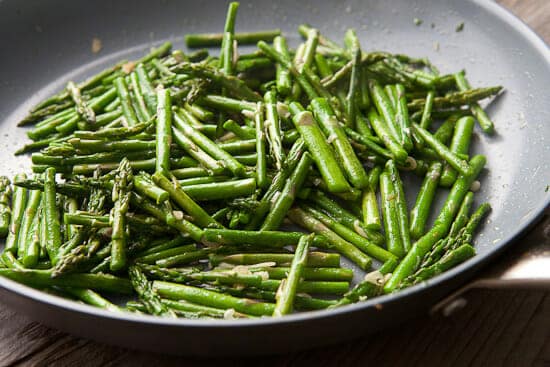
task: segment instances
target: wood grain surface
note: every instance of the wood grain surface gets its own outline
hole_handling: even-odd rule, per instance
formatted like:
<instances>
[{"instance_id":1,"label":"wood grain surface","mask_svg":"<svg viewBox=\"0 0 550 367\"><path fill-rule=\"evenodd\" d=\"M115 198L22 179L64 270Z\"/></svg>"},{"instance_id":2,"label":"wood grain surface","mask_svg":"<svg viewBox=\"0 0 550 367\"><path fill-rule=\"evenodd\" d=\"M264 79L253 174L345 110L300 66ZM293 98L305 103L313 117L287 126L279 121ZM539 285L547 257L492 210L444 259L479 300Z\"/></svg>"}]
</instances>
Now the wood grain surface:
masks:
<instances>
[{"instance_id":1,"label":"wood grain surface","mask_svg":"<svg viewBox=\"0 0 550 367\"><path fill-rule=\"evenodd\" d=\"M478 290L469 293L467 306L449 316L425 316L402 325L349 343L291 354L247 359L209 359L181 358L144 353L114 347L74 337L33 322L0 304L0 366L197 366L285 366L491 366L550 366L550 292L534 291ZM550 0L500 0L499 2L525 21L550 44Z\"/></svg>"}]
</instances>

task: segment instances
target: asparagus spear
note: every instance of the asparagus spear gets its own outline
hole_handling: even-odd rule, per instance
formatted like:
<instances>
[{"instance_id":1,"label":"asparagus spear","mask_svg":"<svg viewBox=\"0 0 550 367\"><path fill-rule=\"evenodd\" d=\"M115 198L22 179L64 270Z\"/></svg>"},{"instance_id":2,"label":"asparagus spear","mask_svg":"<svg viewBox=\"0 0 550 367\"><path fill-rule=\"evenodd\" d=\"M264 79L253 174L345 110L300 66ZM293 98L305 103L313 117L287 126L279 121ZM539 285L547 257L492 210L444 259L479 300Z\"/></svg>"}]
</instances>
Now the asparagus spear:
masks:
<instances>
[{"instance_id":1,"label":"asparagus spear","mask_svg":"<svg viewBox=\"0 0 550 367\"><path fill-rule=\"evenodd\" d=\"M264 95L266 115L265 125L267 132L267 139L269 143L271 152L275 162L275 167L279 170L281 169L285 158L285 154L282 146L281 125L276 103L276 92L273 90L268 92Z\"/></svg>"},{"instance_id":2,"label":"asparagus spear","mask_svg":"<svg viewBox=\"0 0 550 367\"><path fill-rule=\"evenodd\" d=\"M420 261L424 256L440 238L444 237L451 225L452 220L459 209L460 204L468 191L472 183L479 174L485 165L486 159L483 155L475 155L470 162L471 170L468 175L461 174L455 182L434 224L433 228L415 242L411 249L397 267L395 271L384 287L384 292L388 293L396 289L400 282L415 271L418 267Z\"/></svg>"},{"instance_id":3,"label":"asparagus spear","mask_svg":"<svg viewBox=\"0 0 550 367\"><path fill-rule=\"evenodd\" d=\"M5 237L8 235L9 231L11 216L11 205L10 205L12 193L11 183L7 177L1 175L0 180L0 237Z\"/></svg>"},{"instance_id":4,"label":"asparagus spear","mask_svg":"<svg viewBox=\"0 0 550 367\"><path fill-rule=\"evenodd\" d=\"M156 184L168 192L172 200L177 204L191 216L196 224L202 227L221 227L221 225L215 220L187 194L185 190L180 187L177 181L173 178L170 180L157 171L152 178Z\"/></svg>"},{"instance_id":5,"label":"asparagus spear","mask_svg":"<svg viewBox=\"0 0 550 367\"><path fill-rule=\"evenodd\" d=\"M121 162L114 178L114 183L112 193L112 200L114 204L113 208L110 213L110 224L112 228L111 243L111 257L110 270L115 271L120 270L126 266L127 257L126 253L127 249L127 227L126 214L128 211L130 203L130 192L133 186L133 174L132 169L127 159L123 159Z\"/></svg>"},{"instance_id":6,"label":"asparagus spear","mask_svg":"<svg viewBox=\"0 0 550 367\"><path fill-rule=\"evenodd\" d=\"M64 288L63 291L78 299L87 304L110 311L121 312L120 308L104 298L99 294L90 289L76 288Z\"/></svg>"},{"instance_id":7,"label":"asparagus spear","mask_svg":"<svg viewBox=\"0 0 550 367\"><path fill-rule=\"evenodd\" d=\"M430 212L430 208L436 192L440 177L442 166L441 162L433 162L430 166L419 191L417 197L415 204L410 213L410 233L413 238L418 239L425 233L425 226Z\"/></svg>"},{"instance_id":8,"label":"asparagus spear","mask_svg":"<svg viewBox=\"0 0 550 367\"><path fill-rule=\"evenodd\" d=\"M453 137L449 149L452 152L456 154L467 154L468 152L472 135L474 126L474 120L471 116L466 116L461 118L456 122ZM447 164L443 169L441 176L441 185L445 187L451 186L456 179L458 173Z\"/></svg>"},{"instance_id":9,"label":"asparagus spear","mask_svg":"<svg viewBox=\"0 0 550 367\"><path fill-rule=\"evenodd\" d=\"M175 300L183 300L211 307L222 309L233 309L240 312L257 316L269 315L273 313L274 309L274 304L270 303L260 302L245 298L239 298L215 292L208 290L190 286L161 281L153 281L153 287L161 296Z\"/></svg>"},{"instance_id":10,"label":"asparagus spear","mask_svg":"<svg viewBox=\"0 0 550 367\"><path fill-rule=\"evenodd\" d=\"M407 204L402 181L394 161L390 159L386 164L386 168L393 185L395 197L395 207L398 217L398 223L400 236L404 251L407 252L410 250L411 244Z\"/></svg>"},{"instance_id":11,"label":"asparagus spear","mask_svg":"<svg viewBox=\"0 0 550 367\"><path fill-rule=\"evenodd\" d=\"M156 136L156 171L166 175L170 169L170 145L172 140L171 131L172 120L171 103L171 98L169 90L165 89L159 89L157 92L157 99L158 103L157 107Z\"/></svg>"},{"instance_id":12,"label":"asparagus spear","mask_svg":"<svg viewBox=\"0 0 550 367\"><path fill-rule=\"evenodd\" d=\"M307 236L302 236L297 246L291 266L287 277L281 283L276 294L276 303L273 316L281 316L290 313L292 310L295 296L297 288L303 273L304 268L307 263L307 255L310 244L311 245L314 235L311 234Z\"/></svg>"},{"instance_id":13,"label":"asparagus spear","mask_svg":"<svg viewBox=\"0 0 550 367\"><path fill-rule=\"evenodd\" d=\"M273 204L270 211L265 220L260 230L262 231L271 230L277 230L285 218L286 214L293 204L297 193L301 188L307 177L312 161L311 155L307 152L302 155L302 156L294 171L287 181L284 187L277 196L276 200Z\"/></svg>"},{"instance_id":14,"label":"asparagus spear","mask_svg":"<svg viewBox=\"0 0 550 367\"><path fill-rule=\"evenodd\" d=\"M154 315L173 317L176 317L173 311L169 309L166 305L162 303L160 298L148 280L138 267L132 265L128 270L128 274L133 287L138 294L140 299L145 306L148 312Z\"/></svg>"},{"instance_id":15,"label":"asparagus spear","mask_svg":"<svg viewBox=\"0 0 550 367\"><path fill-rule=\"evenodd\" d=\"M361 189L367 185L367 175L361 163L357 157L344 131L337 120L333 110L327 100L322 98L318 98L311 101L311 107L317 120L320 124L328 140L330 140L336 151L341 162L348 179L354 187Z\"/></svg>"},{"instance_id":16,"label":"asparagus spear","mask_svg":"<svg viewBox=\"0 0 550 367\"><path fill-rule=\"evenodd\" d=\"M187 47L194 48L220 46L223 39L223 33L204 33L202 34L188 34L185 36L185 40ZM244 45L249 44L255 44L259 41L271 42L273 39L281 34L280 29L274 29L272 30L266 30L251 32L240 32L234 34L234 39L239 43Z\"/></svg>"},{"instance_id":17,"label":"asparagus spear","mask_svg":"<svg viewBox=\"0 0 550 367\"><path fill-rule=\"evenodd\" d=\"M94 124L96 120L95 112L89 107L83 99L80 90L73 81L67 84L67 90L71 96L75 105L76 110L79 115L84 118L85 121L91 124Z\"/></svg>"},{"instance_id":18,"label":"asparagus spear","mask_svg":"<svg viewBox=\"0 0 550 367\"><path fill-rule=\"evenodd\" d=\"M294 125L299 132L310 152L315 163L328 187L331 192L340 192L349 191L350 187L343 174L334 156L330 147L327 143L323 134L312 115L309 111L305 111L300 104L293 102L290 107L294 115L293 118Z\"/></svg>"},{"instance_id":19,"label":"asparagus spear","mask_svg":"<svg viewBox=\"0 0 550 367\"><path fill-rule=\"evenodd\" d=\"M123 294L132 294L132 287L130 283L127 279L118 277L108 274L92 274L88 273L70 274L53 278L50 270L9 269L4 269L0 268L0 275L33 287L49 287L53 286L66 287L85 288L95 290Z\"/></svg>"},{"instance_id":20,"label":"asparagus spear","mask_svg":"<svg viewBox=\"0 0 550 367\"><path fill-rule=\"evenodd\" d=\"M120 101L124 116L128 124L131 126L138 124L138 120L134 109L129 91L124 77L119 77L113 81L116 88L117 94Z\"/></svg>"},{"instance_id":21,"label":"asparagus spear","mask_svg":"<svg viewBox=\"0 0 550 367\"><path fill-rule=\"evenodd\" d=\"M286 69L280 64L276 64L276 84L277 90L280 94L284 96L288 95L291 91L292 85L292 81L291 77L290 72ZM290 58L290 56L285 38L281 36L276 36L273 40L273 46L275 50L279 53L283 54L285 58Z\"/></svg>"},{"instance_id":22,"label":"asparagus spear","mask_svg":"<svg viewBox=\"0 0 550 367\"><path fill-rule=\"evenodd\" d=\"M372 261L371 258L362 252L356 247L339 236L331 230L323 223L301 209L295 208L289 211L288 216L293 222L309 231L314 232L325 237L331 246L336 250L344 255L359 266L363 270L369 269Z\"/></svg>"},{"instance_id":23,"label":"asparagus spear","mask_svg":"<svg viewBox=\"0 0 550 367\"><path fill-rule=\"evenodd\" d=\"M488 134L494 134L494 125L486 113L481 106L477 103L471 103L470 110L471 108L472 113L476 118L482 130ZM461 72L454 74L455 83L460 91L465 92L471 90L471 86L465 77L465 72L461 70Z\"/></svg>"},{"instance_id":24,"label":"asparagus spear","mask_svg":"<svg viewBox=\"0 0 550 367\"><path fill-rule=\"evenodd\" d=\"M17 254L18 257L22 257L25 251L26 247L27 234L30 230L34 218L36 214L37 215L42 197L42 193L38 190L34 190L29 192L27 201L22 211L20 228L18 230L17 243L15 248L13 252Z\"/></svg>"}]
</instances>

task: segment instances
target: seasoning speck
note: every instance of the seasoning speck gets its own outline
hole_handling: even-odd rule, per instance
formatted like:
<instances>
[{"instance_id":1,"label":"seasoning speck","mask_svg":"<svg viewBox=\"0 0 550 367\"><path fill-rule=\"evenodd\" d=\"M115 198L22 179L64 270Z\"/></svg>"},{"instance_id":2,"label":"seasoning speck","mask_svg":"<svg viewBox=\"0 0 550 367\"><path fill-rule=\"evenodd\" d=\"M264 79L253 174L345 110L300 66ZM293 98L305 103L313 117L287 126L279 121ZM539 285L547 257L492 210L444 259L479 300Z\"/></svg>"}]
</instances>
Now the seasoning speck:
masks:
<instances>
[{"instance_id":1,"label":"seasoning speck","mask_svg":"<svg viewBox=\"0 0 550 367\"><path fill-rule=\"evenodd\" d=\"M416 26L420 26L423 22L422 20L418 18L414 18L414 20L413 21Z\"/></svg>"},{"instance_id":2,"label":"seasoning speck","mask_svg":"<svg viewBox=\"0 0 550 367\"><path fill-rule=\"evenodd\" d=\"M455 31L457 32L461 32L464 28L464 22L461 22L456 26Z\"/></svg>"},{"instance_id":3,"label":"seasoning speck","mask_svg":"<svg viewBox=\"0 0 550 367\"><path fill-rule=\"evenodd\" d=\"M130 74L134 69L136 65L135 62L130 62L124 63L121 68L124 73L126 74Z\"/></svg>"},{"instance_id":4,"label":"seasoning speck","mask_svg":"<svg viewBox=\"0 0 550 367\"><path fill-rule=\"evenodd\" d=\"M102 41L98 38L94 37L92 40L91 49L94 54L95 54L101 51L102 47Z\"/></svg>"}]
</instances>

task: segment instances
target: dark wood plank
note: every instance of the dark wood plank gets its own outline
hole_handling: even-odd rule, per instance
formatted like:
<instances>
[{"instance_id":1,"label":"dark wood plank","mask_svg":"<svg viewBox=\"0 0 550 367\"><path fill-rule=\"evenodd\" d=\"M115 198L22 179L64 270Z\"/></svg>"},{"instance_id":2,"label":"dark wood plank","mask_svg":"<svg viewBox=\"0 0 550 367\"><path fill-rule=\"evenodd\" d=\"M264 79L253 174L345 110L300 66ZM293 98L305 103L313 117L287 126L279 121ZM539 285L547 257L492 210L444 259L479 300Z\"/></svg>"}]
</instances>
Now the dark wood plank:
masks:
<instances>
[{"instance_id":1,"label":"dark wood plank","mask_svg":"<svg viewBox=\"0 0 550 367\"><path fill-rule=\"evenodd\" d=\"M204 359L171 357L133 351L106 345L74 337L43 326L0 305L0 366L50 366L55 365L84 367L91 366L225 366L270 366L277 367L313 365L320 366L360 366L364 365L391 366L550 366L550 293L537 291L511 291L479 290L469 293L467 306L448 317L422 317L395 328L374 334L349 343L286 355L247 359ZM498 0L501 4L510 9L538 32L546 41L550 42L550 0Z\"/></svg>"}]
</instances>

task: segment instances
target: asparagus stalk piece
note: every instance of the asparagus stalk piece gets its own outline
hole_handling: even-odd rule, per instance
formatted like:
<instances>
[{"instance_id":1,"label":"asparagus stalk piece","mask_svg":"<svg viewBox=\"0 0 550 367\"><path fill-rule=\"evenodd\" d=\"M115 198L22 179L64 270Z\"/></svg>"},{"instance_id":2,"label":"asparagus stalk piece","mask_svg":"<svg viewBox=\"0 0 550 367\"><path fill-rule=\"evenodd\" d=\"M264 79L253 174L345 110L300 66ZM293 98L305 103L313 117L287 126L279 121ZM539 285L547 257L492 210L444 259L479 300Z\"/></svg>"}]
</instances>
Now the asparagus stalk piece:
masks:
<instances>
[{"instance_id":1,"label":"asparagus stalk piece","mask_svg":"<svg viewBox=\"0 0 550 367\"><path fill-rule=\"evenodd\" d=\"M128 274L133 287L138 294L140 299L146 307L147 311L152 314L161 316L176 317L175 313L162 303L160 298L148 280L138 267L132 265L128 270Z\"/></svg>"},{"instance_id":2,"label":"asparagus stalk piece","mask_svg":"<svg viewBox=\"0 0 550 367\"><path fill-rule=\"evenodd\" d=\"M114 204L113 208L110 213L110 224L112 228L111 243L111 257L110 270L115 271L120 270L126 266L127 256L127 227L126 214L128 211L130 203L130 192L133 187L133 173L131 168L127 159L123 159L116 173L114 180L114 184L112 192L112 200Z\"/></svg>"},{"instance_id":3,"label":"asparagus stalk piece","mask_svg":"<svg viewBox=\"0 0 550 367\"><path fill-rule=\"evenodd\" d=\"M12 191L11 184L8 178L2 175L0 178L0 237L6 237L9 232L10 223L11 219L11 201Z\"/></svg>"},{"instance_id":4,"label":"asparagus stalk piece","mask_svg":"<svg viewBox=\"0 0 550 367\"><path fill-rule=\"evenodd\" d=\"M200 288L179 284L161 281L153 281L153 287L161 296L175 300L182 300L206 306L222 309L233 309L240 312L257 316L270 315L274 312L274 304L270 303L256 301L245 298L239 298L223 294Z\"/></svg>"},{"instance_id":5,"label":"asparagus stalk piece","mask_svg":"<svg viewBox=\"0 0 550 367\"><path fill-rule=\"evenodd\" d=\"M293 310L293 305L296 292L305 267L307 263L307 255L309 248L315 235L311 234L307 236L302 236L297 246L291 266L287 277L280 284L276 294L276 303L273 316L281 316L289 313Z\"/></svg>"}]
</instances>

